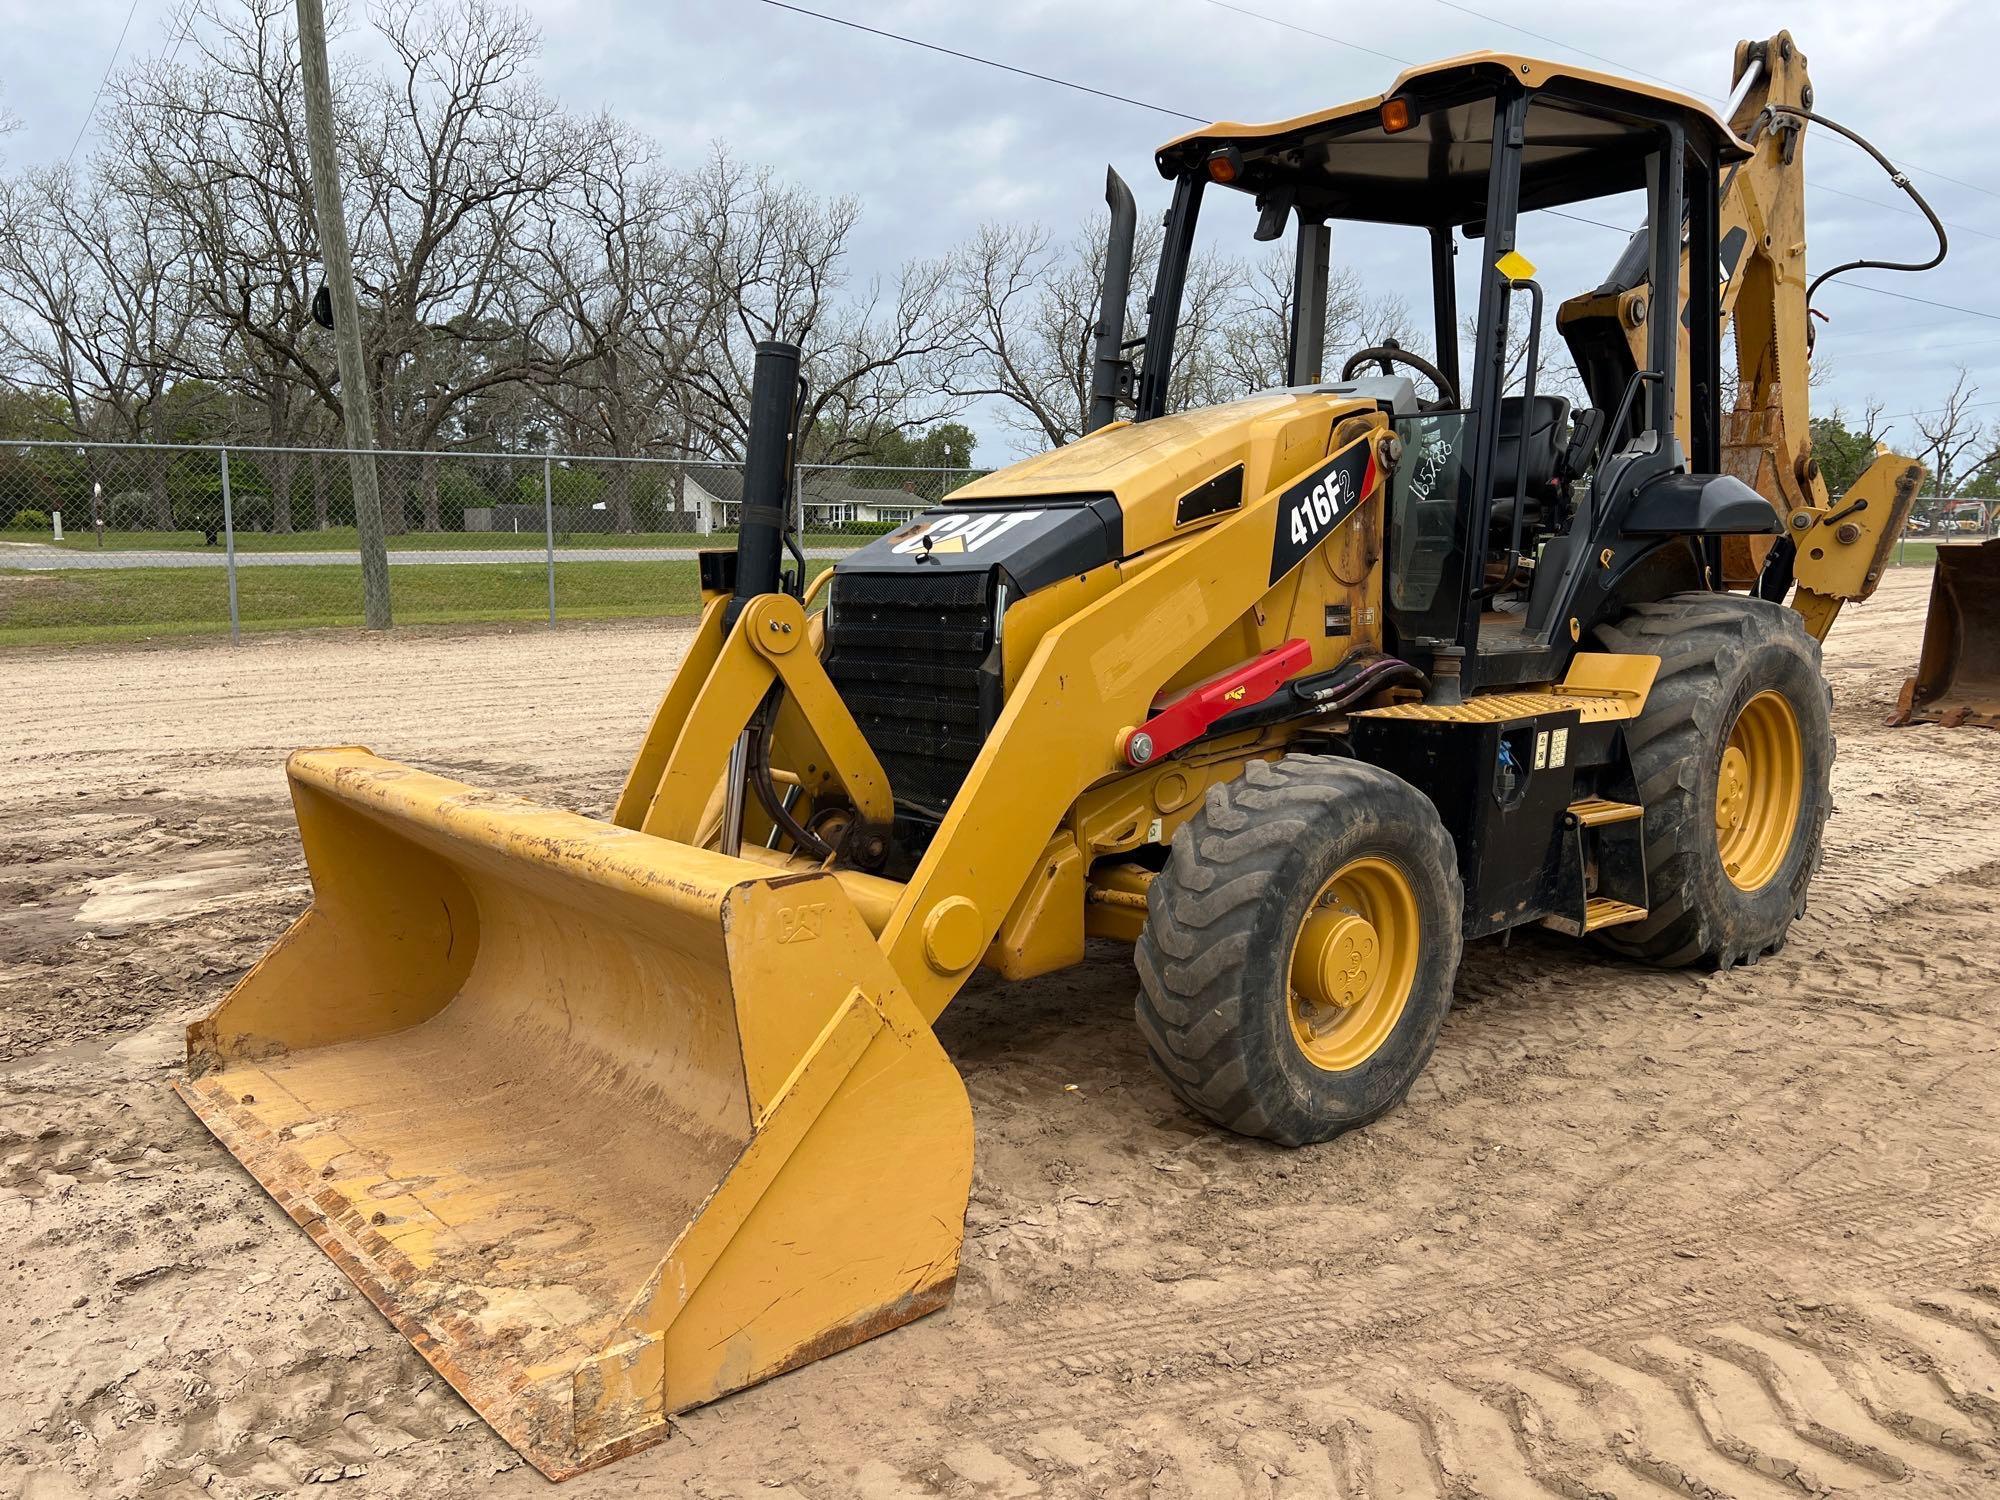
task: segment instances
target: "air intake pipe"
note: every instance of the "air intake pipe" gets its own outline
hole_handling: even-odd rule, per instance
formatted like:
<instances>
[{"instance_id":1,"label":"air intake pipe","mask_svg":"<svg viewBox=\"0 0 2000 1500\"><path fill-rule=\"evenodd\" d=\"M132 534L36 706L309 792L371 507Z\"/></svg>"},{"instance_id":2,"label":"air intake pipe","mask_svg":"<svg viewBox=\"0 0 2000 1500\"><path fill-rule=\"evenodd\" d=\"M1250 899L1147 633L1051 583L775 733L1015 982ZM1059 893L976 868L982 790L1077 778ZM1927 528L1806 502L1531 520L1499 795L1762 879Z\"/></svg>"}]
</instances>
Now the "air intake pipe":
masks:
<instances>
[{"instance_id":1,"label":"air intake pipe","mask_svg":"<svg viewBox=\"0 0 2000 1500\"><path fill-rule=\"evenodd\" d=\"M738 532L734 594L725 614L725 626L731 626L750 598L780 591L794 437L793 424L798 405L800 350L795 344L766 340L756 345Z\"/></svg>"}]
</instances>

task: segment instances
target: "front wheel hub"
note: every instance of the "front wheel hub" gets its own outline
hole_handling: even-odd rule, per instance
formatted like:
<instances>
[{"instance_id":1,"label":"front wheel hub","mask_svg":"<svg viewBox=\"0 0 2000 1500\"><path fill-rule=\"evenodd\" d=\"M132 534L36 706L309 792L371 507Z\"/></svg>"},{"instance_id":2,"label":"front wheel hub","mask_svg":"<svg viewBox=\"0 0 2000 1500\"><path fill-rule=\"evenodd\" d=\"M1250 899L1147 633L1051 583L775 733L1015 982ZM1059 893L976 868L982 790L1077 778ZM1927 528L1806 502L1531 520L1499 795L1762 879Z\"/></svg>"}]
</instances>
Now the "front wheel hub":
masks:
<instances>
[{"instance_id":1,"label":"front wheel hub","mask_svg":"<svg viewBox=\"0 0 2000 1500\"><path fill-rule=\"evenodd\" d=\"M1340 907L1316 908L1303 926L1292 965L1292 985L1315 1009L1349 1010L1364 998L1373 984L1381 947L1373 925L1357 913Z\"/></svg>"},{"instance_id":2,"label":"front wheel hub","mask_svg":"<svg viewBox=\"0 0 2000 1500\"><path fill-rule=\"evenodd\" d=\"M1415 890L1401 868L1387 859L1370 856L1350 861L1321 887L1298 930L1289 967L1289 1017L1294 1043L1313 1065L1330 1072L1358 1066L1376 1053L1394 1030L1414 985L1419 947L1420 925Z\"/></svg>"},{"instance_id":3,"label":"front wheel hub","mask_svg":"<svg viewBox=\"0 0 2000 1500\"><path fill-rule=\"evenodd\" d=\"M1746 891L1760 890L1779 874L1791 849L1803 799L1805 768L1803 741L1796 713L1782 693L1770 689L1754 695L1740 711L1719 760L1714 817L1718 852L1726 875L1739 888Z\"/></svg>"}]
</instances>

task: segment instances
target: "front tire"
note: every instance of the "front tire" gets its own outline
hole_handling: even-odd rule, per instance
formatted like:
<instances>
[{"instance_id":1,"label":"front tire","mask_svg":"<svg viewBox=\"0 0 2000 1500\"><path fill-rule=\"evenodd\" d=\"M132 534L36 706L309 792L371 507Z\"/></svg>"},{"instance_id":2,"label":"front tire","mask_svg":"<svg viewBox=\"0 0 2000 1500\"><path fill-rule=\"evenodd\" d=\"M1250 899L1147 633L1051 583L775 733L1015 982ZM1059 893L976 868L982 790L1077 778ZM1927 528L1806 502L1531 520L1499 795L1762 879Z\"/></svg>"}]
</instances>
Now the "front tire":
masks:
<instances>
[{"instance_id":1,"label":"front tire","mask_svg":"<svg viewBox=\"0 0 2000 1500\"><path fill-rule=\"evenodd\" d=\"M1791 608L1739 594L1681 594L1638 607L1598 635L1608 650L1660 655L1661 670L1642 713L1628 730L1627 740L1644 817L1650 912L1646 921L1606 930L1599 941L1616 953L1667 968L1706 963L1724 969L1782 948L1790 923L1805 910L1809 885L1820 864L1835 745L1819 646Z\"/></svg>"},{"instance_id":2,"label":"front tire","mask_svg":"<svg viewBox=\"0 0 2000 1500\"><path fill-rule=\"evenodd\" d=\"M1347 759L1291 755L1275 763L1251 760L1240 777L1210 790L1204 808L1176 834L1168 866L1150 886L1147 921L1134 953L1141 983L1135 1014L1149 1051L1176 1095L1191 1108L1233 1131L1294 1146L1321 1141L1379 1117L1404 1097L1435 1045L1449 1002L1462 945L1462 889L1454 847L1429 799L1388 771Z\"/></svg>"}]
</instances>

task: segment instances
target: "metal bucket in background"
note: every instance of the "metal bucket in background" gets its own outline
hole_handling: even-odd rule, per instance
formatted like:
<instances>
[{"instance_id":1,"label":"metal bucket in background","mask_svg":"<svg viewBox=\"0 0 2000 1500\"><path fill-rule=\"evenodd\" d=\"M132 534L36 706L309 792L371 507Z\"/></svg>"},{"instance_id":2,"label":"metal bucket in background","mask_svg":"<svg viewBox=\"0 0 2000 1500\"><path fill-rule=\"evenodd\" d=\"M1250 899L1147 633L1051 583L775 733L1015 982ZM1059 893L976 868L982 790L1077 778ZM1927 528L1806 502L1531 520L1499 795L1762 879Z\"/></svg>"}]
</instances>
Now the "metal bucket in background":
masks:
<instances>
[{"instance_id":1,"label":"metal bucket in background","mask_svg":"<svg viewBox=\"0 0 2000 1500\"><path fill-rule=\"evenodd\" d=\"M2000 537L1980 543L1941 543L1938 548L1931 598L1916 675L1904 682L1892 724L1935 723L1951 727L1968 724L2000 730Z\"/></svg>"}]
</instances>

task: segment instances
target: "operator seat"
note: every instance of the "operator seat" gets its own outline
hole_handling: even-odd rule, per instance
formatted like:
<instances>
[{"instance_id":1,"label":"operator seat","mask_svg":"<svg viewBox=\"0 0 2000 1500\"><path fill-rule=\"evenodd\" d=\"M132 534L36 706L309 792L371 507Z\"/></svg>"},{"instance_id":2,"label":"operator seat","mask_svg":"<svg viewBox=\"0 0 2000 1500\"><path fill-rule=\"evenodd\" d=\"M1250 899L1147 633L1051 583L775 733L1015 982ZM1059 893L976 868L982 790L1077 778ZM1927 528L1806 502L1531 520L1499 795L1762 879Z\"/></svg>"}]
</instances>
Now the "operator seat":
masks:
<instances>
[{"instance_id":1,"label":"operator seat","mask_svg":"<svg viewBox=\"0 0 2000 1500\"><path fill-rule=\"evenodd\" d=\"M1590 407L1573 413L1568 398L1537 394L1530 410L1522 397L1506 397L1501 402L1493 481L1492 525L1499 545L1503 546L1513 527L1517 467L1525 443L1526 457L1522 535L1525 540L1537 532L1561 524L1567 510L1571 482L1592 464L1605 427L1602 413Z\"/></svg>"},{"instance_id":2,"label":"operator seat","mask_svg":"<svg viewBox=\"0 0 2000 1500\"><path fill-rule=\"evenodd\" d=\"M1524 500L1531 518L1545 506L1559 498L1558 463L1568 448L1570 401L1560 396L1538 395L1533 398L1531 414L1523 396L1506 397L1501 401L1493 475L1494 519L1511 525L1517 476L1524 443L1527 449Z\"/></svg>"}]
</instances>

